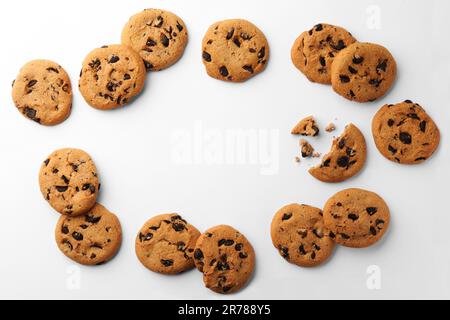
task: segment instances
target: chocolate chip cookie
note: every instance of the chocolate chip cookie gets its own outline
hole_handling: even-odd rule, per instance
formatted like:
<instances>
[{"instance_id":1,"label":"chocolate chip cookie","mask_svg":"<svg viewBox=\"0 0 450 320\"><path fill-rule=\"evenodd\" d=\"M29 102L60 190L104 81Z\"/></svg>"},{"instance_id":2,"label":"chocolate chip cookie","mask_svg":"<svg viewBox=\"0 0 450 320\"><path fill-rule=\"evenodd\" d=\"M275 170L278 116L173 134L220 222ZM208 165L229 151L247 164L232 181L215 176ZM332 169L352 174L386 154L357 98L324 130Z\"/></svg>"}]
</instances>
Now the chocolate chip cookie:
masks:
<instances>
[{"instance_id":1,"label":"chocolate chip cookie","mask_svg":"<svg viewBox=\"0 0 450 320\"><path fill-rule=\"evenodd\" d=\"M261 72L265 69L269 56L269 46L265 36L255 25L248 21L240 19L232 19L214 23L207 31L202 44L203 51L202 56L204 65L209 76L221 80L235 82L242 82L252 77Z\"/></svg>"},{"instance_id":2,"label":"chocolate chip cookie","mask_svg":"<svg viewBox=\"0 0 450 320\"><path fill-rule=\"evenodd\" d=\"M324 225L322 210L306 205L292 204L284 207L277 212L274 217L271 226L271 236L273 244L283 258L289 262L304 267L311 267L316 266L326 261L332 254L334 247L334 242L329 235L329 231Z\"/></svg>"},{"instance_id":3,"label":"chocolate chip cookie","mask_svg":"<svg viewBox=\"0 0 450 320\"><path fill-rule=\"evenodd\" d=\"M72 106L72 92L71 83L68 75L64 69L56 63L48 60L35 60L29 62L23 66L13 84L12 97L16 107L24 116L40 124L50 126L56 125L64 121L70 114Z\"/></svg>"},{"instance_id":4,"label":"chocolate chip cookie","mask_svg":"<svg viewBox=\"0 0 450 320\"><path fill-rule=\"evenodd\" d=\"M368 247L379 241L389 227L390 219L390 214L389 209L384 200L375 193L360 189L348 189L337 193L329 199L325 205L323 212L325 225L331 232L331 236L334 237L335 242L344 246L358 248Z\"/></svg>"},{"instance_id":5,"label":"chocolate chip cookie","mask_svg":"<svg viewBox=\"0 0 450 320\"><path fill-rule=\"evenodd\" d=\"M384 105L377 113L373 119L372 126L372 133L377 147L383 156L392 161L404 164L416 164L421 163L431 157L437 148L440 142L440 131L435 123L420 105L409 100L393 105Z\"/></svg>"},{"instance_id":6,"label":"chocolate chip cookie","mask_svg":"<svg viewBox=\"0 0 450 320\"><path fill-rule=\"evenodd\" d=\"M93 107L98 109L105 110L113 109L126 104L134 97L140 93L144 86L146 71L142 57L129 47L120 45L112 45L93 50L84 60L79 82L79 89L87 103Z\"/></svg>"},{"instance_id":7,"label":"chocolate chip cookie","mask_svg":"<svg viewBox=\"0 0 450 320\"><path fill-rule=\"evenodd\" d=\"M188 34L186 26L181 18L168 11L157 9L147 9L133 16L132 16L124 28L122 34L122 44L129 46L141 56L146 66L147 70L158 71L169 67L179 60L183 54L188 41Z\"/></svg>"},{"instance_id":8,"label":"chocolate chip cookie","mask_svg":"<svg viewBox=\"0 0 450 320\"><path fill-rule=\"evenodd\" d=\"M310 81L325 84L331 84L331 66L335 57L339 54L339 52L357 41L348 31L340 27L322 23L315 26L311 30L303 32L296 40L291 51L291 58L293 63Z\"/></svg>"},{"instance_id":9,"label":"chocolate chip cookie","mask_svg":"<svg viewBox=\"0 0 450 320\"><path fill-rule=\"evenodd\" d=\"M344 97L352 101L363 102L373 101L385 95L394 83L397 69L395 60L389 51L382 46L376 44L366 43L355 43L342 50L334 60L331 71L332 77L332 85L335 92Z\"/></svg>"},{"instance_id":10,"label":"chocolate chip cookie","mask_svg":"<svg viewBox=\"0 0 450 320\"><path fill-rule=\"evenodd\" d=\"M323 157L321 164L310 169L309 172L312 176L321 181L333 183L344 181L356 175L364 166L366 159L366 144L364 136L358 128L353 124L349 124L345 129L342 135L333 141L330 152Z\"/></svg>"},{"instance_id":11,"label":"chocolate chip cookie","mask_svg":"<svg viewBox=\"0 0 450 320\"><path fill-rule=\"evenodd\" d=\"M291 134L297 135L308 136L314 136L314 137L319 135L320 130L316 123L314 117L310 116L303 119L292 129Z\"/></svg>"},{"instance_id":12,"label":"chocolate chip cookie","mask_svg":"<svg viewBox=\"0 0 450 320\"><path fill-rule=\"evenodd\" d=\"M83 265L97 265L105 263L115 255L119 248L121 243L122 237L121 225L117 217L100 204L97 204L85 215L74 217L61 216L57 224L55 232L55 236L58 247L67 257Z\"/></svg>"},{"instance_id":13,"label":"chocolate chip cookie","mask_svg":"<svg viewBox=\"0 0 450 320\"><path fill-rule=\"evenodd\" d=\"M95 204L100 186L97 174L96 166L90 156L82 150L65 148L55 151L42 163L39 175L39 179L40 189L43 196L55 210L64 215L72 216L76 216L84 214L90 210Z\"/></svg>"},{"instance_id":14,"label":"chocolate chip cookie","mask_svg":"<svg viewBox=\"0 0 450 320\"><path fill-rule=\"evenodd\" d=\"M201 233L193 226L189 224L179 214L164 214L154 217L146 222L139 232L135 242L135 246L136 254L141 263L147 268L155 272L166 274L176 274L190 269L194 267L193 255L196 242Z\"/></svg>"},{"instance_id":15,"label":"chocolate chip cookie","mask_svg":"<svg viewBox=\"0 0 450 320\"><path fill-rule=\"evenodd\" d=\"M203 277L206 287L218 293L226 294L235 292L241 289L248 281L252 275L255 264L255 254L253 248L245 236L230 226L220 225L210 229L200 236L197 241L194 253L194 259L196 267L203 273Z\"/></svg>"}]
</instances>

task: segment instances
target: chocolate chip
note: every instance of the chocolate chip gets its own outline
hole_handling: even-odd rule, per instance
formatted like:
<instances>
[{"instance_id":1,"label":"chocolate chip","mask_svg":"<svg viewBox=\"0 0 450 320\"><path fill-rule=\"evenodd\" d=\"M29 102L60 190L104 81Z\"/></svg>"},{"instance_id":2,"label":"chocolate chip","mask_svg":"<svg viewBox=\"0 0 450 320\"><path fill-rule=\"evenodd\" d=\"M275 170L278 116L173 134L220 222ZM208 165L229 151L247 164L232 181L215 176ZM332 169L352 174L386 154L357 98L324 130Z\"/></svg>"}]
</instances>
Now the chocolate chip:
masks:
<instances>
[{"instance_id":1,"label":"chocolate chip","mask_svg":"<svg viewBox=\"0 0 450 320\"><path fill-rule=\"evenodd\" d=\"M341 139L340 139L338 143L338 147L339 149L343 149L345 146L346 142L344 138L343 138Z\"/></svg>"},{"instance_id":2,"label":"chocolate chip","mask_svg":"<svg viewBox=\"0 0 450 320\"><path fill-rule=\"evenodd\" d=\"M48 72L53 72L59 74L59 72L56 68L50 67L46 69Z\"/></svg>"},{"instance_id":3,"label":"chocolate chip","mask_svg":"<svg viewBox=\"0 0 450 320\"><path fill-rule=\"evenodd\" d=\"M341 82L343 83L347 83L350 82L350 78L348 76L344 75L340 75L339 77Z\"/></svg>"},{"instance_id":4,"label":"chocolate chip","mask_svg":"<svg viewBox=\"0 0 450 320\"><path fill-rule=\"evenodd\" d=\"M99 68L101 65L101 63L99 59L98 58L96 59L91 61L88 65L93 69L99 69Z\"/></svg>"},{"instance_id":5,"label":"chocolate chip","mask_svg":"<svg viewBox=\"0 0 450 320\"><path fill-rule=\"evenodd\" d=\"M37 82L37 80L32 80L28 82L27 87L30 88L34 86Z\"/></svg>"},{"instance_id":6,"label":"chocolate chip","mask_svg":"<svg viewBox=\"0 0 450 320\"><path fill-rule=\"evenodd\" d=\"M388 122L388 126L391 127L395 124L395 121L393 119L389 119Z\"/></svg>"},{"instance_id":7,"label":"chocolate chip","mask_svg":"<svg viewBox=\"0 0 450 320\"><path fill-rule=\"evenodd\" d=\"M71 243L66 239L64 239L62 243L67 246L70 251L74 250L73 249L73 247Z\"/></svg>"},{"instance_id":8,"label":"chocolate chip","mask_svg":"<svg viewBox=\"0 0 450 320\"><path fill-rule=\"evenodd\" d=\"M385 222L383 222L385 221L381 219L377 219L375 223L378 228L381 229L383 228Z\"/></svg>"},{"instance_id":9,"label":"chocolate chip","mask_svg":"<svg viewBox=\"0 0 450 320\"><path fill-rule=\"evenodd\" d=\"M323 30L323 25L322 24L318 24L314 27L316 32L317 30L318 32Z\"/></svg>"},{"instance_id":10,"label":"chocolate chip","mask_svg":"<svg viewBox=\"0 0 450 320\"><path fill-rule=\"evenodd\" d=\"M333 239L336 237L335 234L331 231L330 231L329 236L332 240Z\"/></svg>"},{"instance_id":11,"label":"chocolate chip","mask_svg":"<svg viewBox=\"0 0 450 320\"><path fill-rule=\"evenodd\" d=\"M264 58L266 54L265 51L265 47L262 47L259 51L257 57L260 59Z\"/></svg>"},{"instance_id":12,"label":"chocolate chip","mask_svg":"<svg viewBox=\"0 0 450 320\"><path fill-rule=\"evenodd\" d=\"M233 39L233 43L238 47L242 46L241 45L240 41L238 37L234 37Z\"/></svg>"},{"instance_id":13,"label":"chocolate chip","mask_svg":"<svg viewBox=\"0 0 450 320\"><path fill-rule=\"evenodd\" d=\"M144 64L147 70L152 70L154 68L153 64L150 63L146 61L144 61Z\"/></svg>"},{"instance_id":14,"label":"chocolate chip","mask_svg":"<svg viewBox=\"0 0 450 320\"><path fill-rule=\"evenodd\" d=\"M158 28L160 28L164 22L164 19L160 16L159 15L156 19L156 24L154 26Z\"/></svg>"},{"instance_id":15,"label":"chocolate chip","mask_svg":"<svg viewBox=\"0 0 450 320\"><path fill-rule=\"evenodd\" d=\"M169 42L170 42L168 37L163 33L161 33L160 36L160 40L164 47L168 47L169 46Z\"/></svg>"},{"instance_id":16,"label":"chocolate chip","mask_svg":"<svg viewBox=\"0 0 450 320\"><path fill-rule=\"evenodd\" d=\"M340 234L343 239L346 240L351 239L349 238L351 237L346 234L342 233Z\"/></svg>"},{"instance_id":17,"label":"chocolate chip","mask_svg":"<svg viewBox=\"0 0 450 320\"><path fill-rule=\"evenodd\" d=\"M120 59L118 56L114 55L112 55L109 60L109 63L113 64L114 63L118 62Z\"/></svg>"},{"instance_id":18,"label":"chocolate chip","mask_svg":"<svg viewBox=\"0 0 450 320\"><path fill-rule=\"evenodd\" d=\"M244 65L242 68L248 72L250 72L252 75L254 72L253 67L250 65Z\"/></svg>"},{"instance_id":19,"label":"chocolate chip","mask_svg":"<svg viewBox=\"0 0 450 320\"><path fill-rule=\"evenodd\" d=\"M416 163L418 161L424 161L428 158L424 157L420 157L415 159Z\"/></svg>"},{"instance_id":20,"label":"chocolate chip","mask_svg":"<svg viewBox=\"0 0 450 320\"><path fill-rule=\"evenodd\" d=\"M378 211L376 207L369 207L367 208L366 209L367 213L371 216L375 214Z\"/></svg>"},{"instance_id":21,"label":"chocolate chip","mask_svg":"<svg viewBox=\"0 0 450 320\"><path fill-rule=\"evenodd\" d=\"M313 261L316 257L316 253L313 251L311 254L311 258Z\"/></svg>"},{"instance_id":22,"label":"chocolate chip","mask_svg":"<svg viewBox=\"0 0 450 320\"><path fill-rule=\"evenodd\" d=\"M406 100L403 102L410 104L414 103L410 100Z\"/></svg>"},{"instance_id":23,"label":"chocolate chip","mask_svg":"<svg viewBox=\"0 0 450 320\"><path fill-rule=\"evenodd\" d=\"M352 62L355 64L360 64L364 61L364 57L360 56L354 56Z\"/></svg>"},{"instance_id":24,"label":"chocolate chip","mask_svg":"<svg viewBox=\"0 0 450 320\"><path fill-rule=\"evenodd\" d=\"M382 80L376 79L370 79L369 82L369 84L375 86L375 87L379 87L383 80L381 79Z\"/></svg>"},{"instance_id":25,"label":"chocolate chip","mask_svg":"<svg viewBox=\"0 0 450 320\"><path fill-rule=\"evenodd\" d=\"M199 249L195 249L194 254L194 259L199 260L203 259L204 257L203 252Z\"/></svg>"},{"instance_id":26,"label":"chocolate chip","mask_svg":"<svg viewBox=\"0 0 450 320\"><path fill-rule=\"evenodd\" d=\"M227 34L226 39L229 40L233 37L235 29L233 28L227 32Z\"/></svg>"},{"instance_id":27,"label":"chocolate chip","mask_svg":"<svg viewBox=\"0 0 450 320\"><path fill-rule=\"evenodd\" d=\"M101 220L101 216L96 217L93 215L86 215L85 217L85 221L90 223L92 224L96 224Z\"/></svg>"},{"instance_id":28,"label":"chocolate chip","mask_svg":"<svg viewBox=\"0 0 450 320\"><path fill-rule=\"evenodd\" d=\"M81 233L77 232L73 232L72 235L73 238L78 241L82 241L83 239L83 235Z\"/></svg>"},{"instance_id":29,"label":"chocolate chip","mask_svg":"<svg viewBox=\"0 0 450 320\"><path fill-rule=\"evenodd\" d=\"M239 256L241 259L246 259L248 256L248 254L243 252L241 252L240 251Z\"/></svg>"},{"instance_id":30,"label":"chocolate chip","mask_svg":"<svg viewBox=\"0 0 450 320\"><path fill-rule=\"evenodd\" d=\"M243 244L241 243L239 243L235 245L235 250L237 251L241 251L243 248Z\"/></svg>"},{"instance_id":31,"label":"chocolate chip","mask_svg":"<svg viewBox=\"0 0 450 320\"><path fill-rule=\"evenodd\" d=\"M344 168L348 166L349 162L349 157L345 156L342 156L338 158L337 162L338 166Z\"/></svg>"},{"instance_id":32,"label":"chocolate chip","mask_svg":"<svg viewBox=\"0 0 450 320\"><path fill-rule=\"evenodd\" d=\"M68 190L68 186L57 186L55 187L57 191L62 193L63 192L67 191Z\"/></svg>"},{"instance_id":33,"label":"chocolate chip","mask_svg":"<svg viewBox=\"0 0 450 320\"><path fill-rule=\"evenodd\" d=\"M155 46L157 45L156 41L152 40L154 39L148 38L148 41L147 39L146 45L150 47Z\"/></svg>"},{"instance_id":34,"label":"chocolate chip","mask_svg":"<svg viewBox=\"0 0 450 320\"><path fill-rule=\"evenodd\" d=\"M381 71L386 72L387 64L387 59L385 59L385 60L379 63L376 68L378 70L376 71L381 70L383 70Z\"/></svg>"},{"instance_id":35,"label":"chocolate chip","mask_svg":"<svg viewBox=\"0 0 450 320\"><path fill-rule=\"evenodd\" d=\"M185 225L181 223L174 223L173 225L172 223L172 227L176 232L180 232L184 230L185 230Z\"/></svg>"},{"instance_id":36,"label":"chocolate chip","mask_svg":"<svg viewBox=\"0 0 450 320\"><path fill-rule=\"evenodd\" d=\"M426 129L427 122L425 121L421 121L423 122L420 122L419 126L421 131L425 133Z\"/></svg>"},{"instance_id":37,"label":"chocolate chip","mask_svg":"<svg viewBox=\"0 0 450 320\"><path fill-rule=\"evenodd\" d=\"M211 56L208 52L204 51L203 50L202 56L205 61L210 62L212 61Z\"/></svg>"},{"instance_id":38,"label":"chocolate chip","mask_svg":"<svg viewBox=\"0 0 450 320\"><path fill-rule=\"evenodd\" d=\"M61 179L67 184L71 181L64 175L62 175Z\"/></svg>"},{"instance_id":39,"label":"chocolate chip","mask_svg":"<svg viewBox=\"0 0 450 320\"><path fill-rule=\"evenodd\" d=\"M407 116L408 117L415 120L420 120L420 117L415 113L411 113L407 114Z\"/></svg>"},{"instance_id":40,"label":"chocolate chip","mask_svg":"<svg viewBox=\"0 0 450 320\"><path fill-rule=\"evenodd\" d=\"M331 47L335 50L339 51L345 48L346 48L346 46L343 40L339 40L337 44L336 45L332 43L330 43L330 47Z\"/></svg>"},{"instance_id":41,"label":"chocolate chip","mask_svg":"<svg viewBox=\"0 0 450 320\"><path fill-rule=\"evenodd\" d=\"M152 233L148 233L144 235L145 234L140 233L139 236L139 238L141 242L146 241L148 241L152 239L153 238L153 234Z\"/></svg>"},{"instance_id":42,"label":"chocolate chip","mask_svg":"<svg viewBox=\"0 0 450 320\"><path fill-rule=\"evenodd\" d=\"M69 232L69 228L67 226L63 226L61 230L62 233L64 234L68 234Z\"/></svg>"},{"instance_id":43,"label":"chocolate chip","mask_svg":"<svg viewBox=\"0 0 450 320\"><path fill-rule=\"evenodd\" d=\"M169 267L173 265L174 261L172 260L161 259L161 264L165 267Z\"/></svg>"},{"instance_id":44,"label":"chocolate chip","mask_svg":"<svg viewBox=\"0 0 450 320\"><path fill-rule=\"evenodd\" d=\"M220 67L219 70L220 74L224 77L227 77L229 74L227 68L224 66Z\"/></svg>"},{"instance_id":45,"label":"chocolate chip","mask_svg":"<svg viewBox=\"0 0 450 320\"><path fill-rule=\"evenodd\" d=\"M316 229L315 230L314 228L313 233L317 238L322 239L324 235L323 234L322 232Z\"/></svg>"},{"instance_id":46,"label":"chocolate chip","mask_svg":"<svg viewBox=\"0 0 450 320\"><path fill-rule=\"evenodd\" d=\"M182 25L177 21L177 22L176 26L179 32L180 32L184 29Z\"/></svg>"},{"instance_id":47,"label":"chocolate chip","mask_svg":"<svg viewBox=\"0 0 450 320\"><path fill-rule=\"evenodd\" d=\"M349 219L353 221L355 221L359 219L359 216L353 213L350 213L348 216Z\"/></svg>"},{"instance_id":48,"label":"chocolate chip","mask_svg":"<svg viewBox=\"0 0 450 320\"><path fill-rule=\"evenodd\" d=\"M289 257L289 249L287 247L279 246L279 250L283 258L287 259L288 261Z\"/></svg>"},{"instance_id":49,"label":"chocolate chip","mask_svg":"<svg viewBox=\"0 0 450 320\"><path fill-rule=\"evenodd\" d=\"M324 67L326 66L326 61L324 57L320 56L319 60L320 64Z\"/></svg>"},{"instance_id":50,"label":"chocolate chip","mask_svg":"<svg viewBox=\"0 0 450 320\"><path fill-rule=\"evenodd\" d=\"M350 73L354 74L358 73L356 72L358 71L351 66L349 66L348 69Z\"/></svg>"},{"instance_id":51,"label":"chocolate chip","mask_svg":"<svg viewBox=\"0 0 450 320\"><path fill-rule=\"evenodd\" d=\"M372 225L370 228L370 233L374 236L376 236L377 232L377 231Z\"/></svg>"},{"instance_id":52,"label":"chocolate chip","mask_svg":"<svg viewBox=\"0 0 450 320\"><path fill-rule=\"evenodd\" d=\"M292 216L294 214L290 213L285 213L282 218L282 221L289 220Z\"/></svg>"},{"instance_id":53,"label":"chocolate chip","mask_svg":"<svg viewBox=\"0 0 450 320\"><path fill-rule=\"evenodd\" d=\"M50 159L46 159L44 162L45 166L49 166L48 165L50 161Z\"/></svg>"},{"instance_id":54,"label":"chocolate chip","mask_svg":"<svg viewBox=\"0 0 450 320\"><path fill-rule=\"evenodd\" d=\"M323 162L322 167L329 167L330 165L331 159L327 159Z\"/></svg>"},{"instance_id":55,"label":"chocolate chip","mask_svg":"<svg viewBox=\"0 0 450 320\"><path fill-rule=\"evenodd\" d=\"M23 112L25 115L27 117L32 120L37 121L35 122L40 122L40 119L37 119L36 116L37 113L36 110L31 108L27 106L25 106L23 110Z\"/></svg>"},{"instance_id":56,"label":"chocolate chip","mask_svg":"<svg viewBox=\"0 0 450 320\"><path fill-rule=\"evenodd\" d=\"M396 154L398 150L392 146L390 145L389 144L388 149L394 156Z\"/></svg>"},{"instance_id":57,"label":"chocolate chip","mask_svg":"<svg viewBox=\"0 0 450 320\"><path fill-rule=\"evenodd\" d=\"M305 255L306 253L306 251L303 244L302 243L299 247L299 252L301 255Z\"/></svg>"},{"instance_id":58,"label":"chocolate chip","mask_svg":"<svg viewBox=\"0 0 450 320\"><path fill-rule=\"evenodd\" d=\"M408 145L412 143L412 138L410 134L406 132L400 132L399 138L400 140L403 144L407 144Z\"/></svg>"}]
</instances>

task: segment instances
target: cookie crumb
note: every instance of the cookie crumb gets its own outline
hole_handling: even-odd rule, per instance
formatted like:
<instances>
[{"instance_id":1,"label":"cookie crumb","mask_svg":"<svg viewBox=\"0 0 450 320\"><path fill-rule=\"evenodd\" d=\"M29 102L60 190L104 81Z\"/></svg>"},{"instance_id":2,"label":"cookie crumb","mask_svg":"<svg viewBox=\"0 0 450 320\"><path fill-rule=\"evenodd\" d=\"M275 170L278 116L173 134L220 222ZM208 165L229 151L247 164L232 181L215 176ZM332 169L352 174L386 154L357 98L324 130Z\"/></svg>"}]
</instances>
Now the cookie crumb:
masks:
<instances>
[{"instance_id":1,"label":"cookie crumb","mask_svg":"<svg viewBox=\"0 0 450 320\"><path fill-rule=\"evenodd\" d=\"M330 133L336 130L336 127L334 123L330 123L330 125L329 123L325 129L325 131Z\"/></svg>"},{"instance_id":2,"label":"cookie crumb","mask_svg":"<svg viewBox=\"0 0 450 320\"><path fill-rule=\"evenodd\" d=\"M312 157L315 158L320 158L321 157L321 153L317 152L313 152Z\"/></svg>"},{"instance_id":3,"label":"cookie crumb","mask_svg":"<svg viewBox=\"0 0 450 320\"><path fill-rule=\"evenodd\" d=\"M314 149L306 140L302 139L303 140L300 140L301 153L303 158L306 158L311 157L314 151Z\"/></svg>"},{"instance_id":4,"label":"cookie crumb","mask_svg":"<svg viewBox=\"0 0 450 320\"><path fill-rule=\"evenodd\" d=\"M312 136L314 137L318 135L320 131L316 123L315 119L311 116L308 117L303 119L293 128L291 132L293 135Z\"/></svg>"},{"instance_id":5,"label":"cookie crumb","mask_svg":"<svg viewBox=\"0 0 450 320\"><path fill-rule=\"evenodd\" d=\"M294 160L295 160L296 163L300 163L301 161L300 157L296 156Z\"/></svg>"}]
</instances>

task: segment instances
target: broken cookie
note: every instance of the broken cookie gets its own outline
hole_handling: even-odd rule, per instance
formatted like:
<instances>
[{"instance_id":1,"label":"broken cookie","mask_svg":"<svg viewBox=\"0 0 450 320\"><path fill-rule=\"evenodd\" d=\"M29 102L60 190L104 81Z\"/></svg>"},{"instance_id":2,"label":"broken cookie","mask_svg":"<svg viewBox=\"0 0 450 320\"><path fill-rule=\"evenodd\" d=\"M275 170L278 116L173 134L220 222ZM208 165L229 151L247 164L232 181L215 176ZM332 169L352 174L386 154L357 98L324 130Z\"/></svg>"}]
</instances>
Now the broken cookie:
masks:
<instances>
[{"instance_id":1,"label":"broken cookie","mask_svg":"<svg viewBox=\"0 0 450 320\"><path fill-rule=\"evenodd\" d=\"M314 151L314 149L306 140L302 139L300 141L301 153L303 158L306 158L311 157Z\"/></svg>"},{"instance_id":2,"label":"broken cookie","mask_svg":"<svg viewBox=\"0 0 450 320\"><path fill-rule=\"evenodd\" d=\"M316 136L318 135L320 130L319 129L316 123L314 118L311 116L308 117L303 119L292 129L291 133L295 135L312 136Z\"/></svg>"}]
</instances>

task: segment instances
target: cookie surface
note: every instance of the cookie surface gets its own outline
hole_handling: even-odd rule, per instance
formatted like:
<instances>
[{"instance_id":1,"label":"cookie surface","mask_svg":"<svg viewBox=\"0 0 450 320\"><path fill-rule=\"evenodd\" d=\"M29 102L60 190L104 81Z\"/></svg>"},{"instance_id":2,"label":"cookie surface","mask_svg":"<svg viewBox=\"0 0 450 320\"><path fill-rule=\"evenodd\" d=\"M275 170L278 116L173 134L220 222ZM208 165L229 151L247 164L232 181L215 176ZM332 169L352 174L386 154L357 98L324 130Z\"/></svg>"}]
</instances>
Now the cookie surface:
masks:
<instances>
[{"instance_id":1,"label":"cookie surface","mask_svg":"<svg viewBox=\"0 0 450 320\"><path fill-rule=\"evenodd\" d=\"M24 116L40 124L49 126L56 125L64 121L70 114L72 106L72 91L70 78L67 73L61 66L54 62L47 60L33 60L24 65L21 69L16 79L13 83L12 97L16 107Z\"/></svg>"},{"instance_id":2,"label":"cookie surface","mask_svg":"<svg viewBox=\"0 0 450 320\"><path fill-rule=\"evenodd\" d=\"M317 125L313 116L309 116L299 121L299 123L291 130L291 134L297 135L308 136L318 136L320 131L319 127Z\"/></svg>"},{"instance_id":3,"label":"cookie surface","mask_svg":"<svg viewBox=\"0 0 450 320\"><path fill-rule=\"evenodd\" d=\"M193 256L195 245L200 233L195 227L189 224L178 214L162 214L154 217L145 223L138 234L135 243L136 254L141 263L147 268L155 272L166 274L175 274L194 268Z\"/></svg>"},{"instance_id":4,"label":"cookie surface","mask_svg":"<svg viewBox=\"0 0 450 320\"><path fill-rule=\"evenodd\" d=\"M364 136L358 128L353 124L349 124L345 129L342 135L333 141L330 152L323 157L321 164L310 169L309 172L315 178L323 182L335 183L344 181L356 175L364 166L366 159L366 144Z\"/></svg>"},{"instance_id":5,"label":"cookie surface","mask_svg":"<svg viewBox=\"0 0 450 320\"><path fill-rule=\"evenodd\" d=\"M274 217L271 226L271 236L273 244L283 258L289 262L304 267L311 267L316 266L326 261L332 254L334 247L334 242L329 235L329 231L324 225L323 215L321 210L307 205L291 204L284 207L277 212Z\"/></svg>"},{"instance_id":6,"label":"cookie surface","mask_svg":"<svg viewBox=\"0 0 450 320\"><path fill-rule=\"evenodd\" d=\"M331 71L332 75L332 85L335 92L344 97L350 100L360 102L366 102L373 101L385 95L394 83L396 76L397 69L395 60L389 51L380 45L368 43L354 43L342 51L334 60Z\"/></svg>"},{"instance_id":7,"label":"cookie surface","mask_svg":"<svg viewBox=\"0 0 450 320\"><path fill-rule=\"evenodd\" d=\"M200 236L196 244L196 248L194 252L194 259L196 267L203 273L203 277L206 287L215 292L224 294L239 291L248 281L253 273L255 262L255 254L253 248L245 236L230 226L220 225L210 229Z\"/></svg>"},{"instance_id":8,"label":"cookie surface","mask_svg":"<svg viewBox=\"0 0 450 320\"><path fill-rule=\"evenodd\" d=\"M79 89L87 103L91 106L98 109L105 110L113 109L126 104L134 97L140 93L144 86L146 72L143 60L139 55L129 47L120 45L111 45L93 50L84 60L79 82Z\"/></svg>"},{"instance_id":9,"label":"cookie surface","mask_svg":"<svg viewBox=\"0 0 450 320\"><path fill-rule=\"evenodd\" d=\"M327 202L323 210L324 220L326 227L332 232L335 242L344 246L358 248L362 248L370 246L379 241L389 227L390 219L390 214L388 206L382 198L376 194L372 192L360 189L348 189L340 192L331 197Z\"/></svg>"},{"instance_id":10,"label":"cookie surface","mask_svg":"<svg viewBox=\"0 0 450 320\"><path fill-rule=\"evenodd\" d=\"M325 84L331 84L331 66L335 57L342 50L351 44L357 41L348 31L340 27L327 24L318 24L310 30L303 32L296 40L291 50L291 58L293 63L310 81Z\"/></svg>"},{"instance_id":11,"label":"cookie surface","mask_svg":"<svg viewBox=\"0 0 450 320\"><path fill-rule=\"evenodd\" d=\"M377 148L383 156L392 161L404 164L416 164L421 163L431 157L436 150L440 142L440 131L435 123L420 105L409 100L393 105L384 105L377 113L373 119L372 124L372 132Z\"/></svg>"},{"instance_id":12,"label":"cookie surface","mask_svg":"<svg viewBox=\"0 0 450 320\"><path fill-rule=\"evenodd\" d=\"M45 160L41 166L39 177L40 190L44 198L55 210L62 214L70 216L76 216L81 215L87 212L95 205L100 185L98 179L96 166L90 156L84 151L77 149L70 149L66 148L55 151Z\"/></svg>"},{"instance_id":13,"label":"cookie surface","mask_svg":"<svg viewBox=\"0 0 450 320\"><path fill-rule=\"evenodd\" d=\"M133 16L132 16L122 31L122 44L129 46L142 57L148 70L157 71L164 69L172 65L180 59L183 54L188 41L188 34L186 26L181 18L168 11L157 9L147 9Z\"/></svg>"},{"instance_id":14,"label":"cookie surface","mask_svg":"<svg viewBox=\"0 0 450 320\"><path fill-rule=\"evenodd\" d=\"M248 21L240 19L232 19L214 23L205 34L202 45L203 51L202 56L204 65L209 76L221 80L235 82L242 82L252 77L261 72L265 69L269 56L269 46L265 35L254 25Z\"/></svg>"},{"instance_id":15,"label":"cookie surface","mask_svg":"<svg viewBox=\"0 0 450 320\"><path fill-rule=\"evenodd\" d=\"M58 247L69 258L83 265L98 265L108 261L115 255L119 248L121 243L122 237L121 225L117 217L100 204L97 204L85 215L74 217L61 216L57 224L55 231L55 236Z\"/></svg>"}]
</instances>

